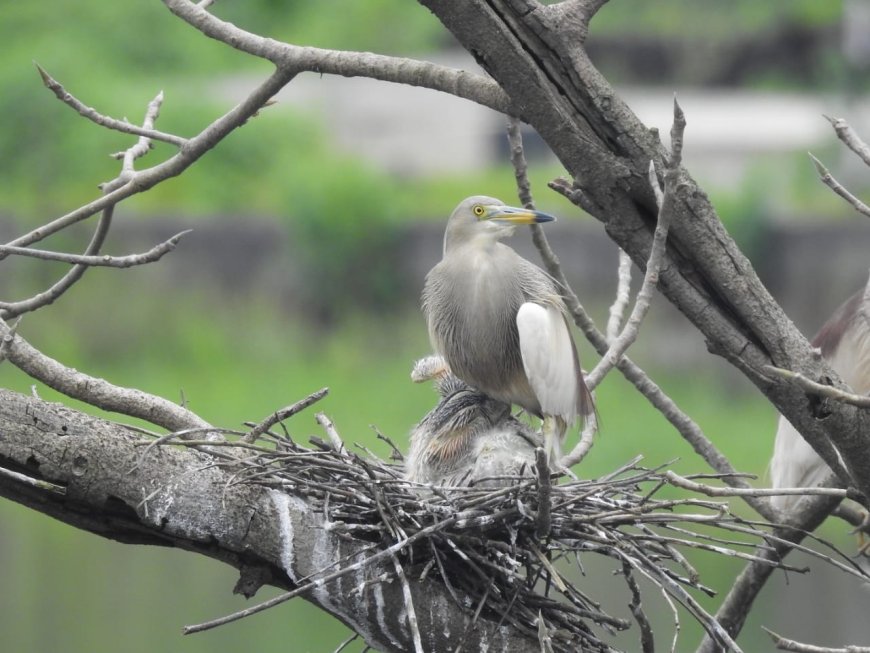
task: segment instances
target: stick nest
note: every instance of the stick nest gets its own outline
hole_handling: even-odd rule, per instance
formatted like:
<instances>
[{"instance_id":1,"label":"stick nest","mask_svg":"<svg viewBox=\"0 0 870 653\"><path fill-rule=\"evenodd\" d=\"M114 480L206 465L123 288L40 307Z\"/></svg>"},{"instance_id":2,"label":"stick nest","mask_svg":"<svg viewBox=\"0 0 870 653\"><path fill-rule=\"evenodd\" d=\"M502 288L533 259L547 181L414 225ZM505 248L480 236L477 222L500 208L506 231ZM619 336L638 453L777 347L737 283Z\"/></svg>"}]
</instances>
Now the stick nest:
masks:
<instances>
[{"instance_id":1,"label":"stick nest","mask_svg":"<svg viewBox=\"0 0 870 653\"><path fill-rule=\"evenodd\" d=\"M613 634L637 625L640 650L653 650L653 632L641 599L651 585L680 622L677 603L725 648L732 641L723 628L693 597L698 594L715 595L684 555L689 548L727 557L759 561L792 571L805 571L759 557L779 541L768 524L745 520L732 513L726 503L693 497L672 499L655 496L669 484L662 468L646 469L635 460L603 478L550 484L549 474L498 479L505 486L495 488L418 486L405 482L401 465L384 461L365 449L365 456L347 452L342 444L312 438L315 449L302 448L287 437L265 435L274 448L238 442L252 453L232 482L263 485L302 497L326 517L328 527L336 534L388 547L406 542L397 555L405 579L431 579L443 583L457 604L469 612L472 622L481 617L513 627L540 641L544 651L614 651ZM591 556L601 556L613 562L613 574L628 590L630 615L616 616L607 612L588 587L582 590L574 580Z\"/></svg>"}]
</instances>

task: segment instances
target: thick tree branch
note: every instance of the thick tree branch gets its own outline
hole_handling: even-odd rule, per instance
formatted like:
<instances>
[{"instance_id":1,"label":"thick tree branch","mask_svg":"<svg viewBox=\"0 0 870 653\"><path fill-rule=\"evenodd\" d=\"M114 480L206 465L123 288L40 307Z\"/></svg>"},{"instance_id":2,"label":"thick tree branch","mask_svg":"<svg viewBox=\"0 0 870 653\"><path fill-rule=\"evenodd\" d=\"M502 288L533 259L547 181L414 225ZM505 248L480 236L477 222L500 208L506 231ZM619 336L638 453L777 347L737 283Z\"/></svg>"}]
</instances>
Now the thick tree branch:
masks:
<instances>
[{"instance_id":1,"label":"thick tree branch","mask_svg":"<svg viewBox=\"0 0 870 653\"><path fill-rule=\"evenodd\" d=\"M75 526L121 542L179 547L215 558L240 569L258 566L269 572L270 584L292 591L302 579L322 574L324 565L341 560L362 560L371 555L369 543L343 538L301 499L260 486L231 483L234 468L216 464L213 457L189 448L161 447L151 452L132 472L128 472L140 458L139 438L126 427L88 416L66 408L0 389L0 467L15 467L25 475L66 489L65 495L39 488L6 475L0 475L0 494ZM538 644L480 616L475 627L465 630L471 615L455 604L443 585L408 577L405 583L370 582L392 567L388 558L383 564L361 565L354 573L306 592L303 597L341 619L379 650L403 652L414 649L414 636L400 610L381 611L379 605L403 605L410 591L419 633L427 650L453 650L463 641L467 650L483 650L485 641L497 650L535 652Z\"/></svg>"}]
</instances>

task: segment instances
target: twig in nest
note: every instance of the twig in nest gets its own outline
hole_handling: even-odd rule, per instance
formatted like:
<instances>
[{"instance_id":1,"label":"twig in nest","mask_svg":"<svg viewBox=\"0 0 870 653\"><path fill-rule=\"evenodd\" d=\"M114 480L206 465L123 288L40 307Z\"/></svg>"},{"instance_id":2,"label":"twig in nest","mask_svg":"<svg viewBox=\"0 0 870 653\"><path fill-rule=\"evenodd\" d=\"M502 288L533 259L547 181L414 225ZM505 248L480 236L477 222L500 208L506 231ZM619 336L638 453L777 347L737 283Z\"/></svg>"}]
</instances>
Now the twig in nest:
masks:
<instances>
[{"instance_id":1,"label":"twig in nest","mask_svg":"<svg viewBox=\"0 0 870 653\"><path fill-rule=\"evenodd\" d=\"M338 453L342 453L346 451L346 448L332 421L324 413L320 412L315 415L315 418L318 423L324 430L329 438L332 448Z\"/></svg>"},{"instance_id":2,"label":"twig in nest","mask_svg":"<svg viewBox=\"0 0 870 653\"><path fill-rule=\"evenodd\" d=\"M669 470L664 474L670 484L698 493L713 497L773 496L786 495L816 495L833 496L846 498L849 492L845 489L824 487L802 488L731 488L710 486L692 481Z\"/></svg>"},{"instance_id":3,"label":"twig in nest","mask_svg":"<svg viewBox=\"0 0 870 653\"><path fill-rule=\"evenodd\" d=\"M550 521L551 515L551 488L550 471L546 453L543 448L538 447L535 451L538 486L538 495L537 518L536 522L535 535L537 539L542 540L549 535L551 525Z\"/></svg>"},{"instance_id":4,"label":"twig in nest","mask_svg":"<svg viewBox=\"0 0 870 653\"><path fill-rule=\"evenodd\" d=\"M242 438L242 442L253 443L273 426L278 423L293 416L324 397L328 394L329 389L325 387L312 393L303 399L291 405L274 412L251 429L251 431Z\"/></svg>"}]
</instances>

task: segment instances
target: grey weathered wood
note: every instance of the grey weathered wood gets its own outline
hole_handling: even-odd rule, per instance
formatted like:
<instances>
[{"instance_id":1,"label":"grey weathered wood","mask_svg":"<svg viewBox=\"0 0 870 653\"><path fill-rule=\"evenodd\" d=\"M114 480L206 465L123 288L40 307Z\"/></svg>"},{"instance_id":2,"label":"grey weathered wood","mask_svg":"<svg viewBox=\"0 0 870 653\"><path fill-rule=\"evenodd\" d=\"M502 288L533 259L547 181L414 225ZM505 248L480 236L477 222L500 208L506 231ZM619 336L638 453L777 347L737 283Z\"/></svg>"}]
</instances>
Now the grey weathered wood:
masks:
<instances>
[{"instance_id":1,"label":"grey weathered wood","mask_svg":"<svg viewBox=\"0 0 870 653\"><path fill-rule=\"evenodd\" d=\"M177 547L212 557L240 569L248 582L257 575L276 587L293 590L297 581L347 556L355 563L364 555L365 543L344 541L324 527L323 519L300 498L255 486L227 485L233 471L214 466L213 456L190 448L153 447L134 470L142 454L141 436L123 426L64 407L0 388L0 465L67 488L64 496L0 475L0 495L74 526L120 542ZM374 564L305 596L362 635L368 644L380 650L401 652L413 650L400 583L371 583L359 596L351 593L356 587L393 567ZM454 650L462 640L468 650L483 650L486 641L493 650L516 652L538 650L537 643L483 618L466 633L468 611L458 609L442 584L408 578L425 650L439 651Z\"/></svg>"}]
</instances>

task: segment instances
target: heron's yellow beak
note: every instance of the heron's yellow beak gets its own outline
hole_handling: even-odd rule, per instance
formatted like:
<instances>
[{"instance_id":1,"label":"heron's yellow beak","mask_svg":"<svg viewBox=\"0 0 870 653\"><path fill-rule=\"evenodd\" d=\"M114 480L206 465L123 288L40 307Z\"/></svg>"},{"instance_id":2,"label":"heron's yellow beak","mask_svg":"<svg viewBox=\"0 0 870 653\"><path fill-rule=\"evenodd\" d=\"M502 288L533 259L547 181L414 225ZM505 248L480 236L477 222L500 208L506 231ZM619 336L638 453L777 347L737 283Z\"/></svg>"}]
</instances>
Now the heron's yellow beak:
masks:
<instances>
[{"instance_id":1,"label":"heron's yellow beak","mask_svg":"<svg viewBox=\"0 0 870 653\"><path fill-rule=\"evenodd\" d=\"M496 205L489 205L485 207L487 214L484 219L493 222L507 225L532 224L556 221L555 217L545 213L537 211L532 211L527 209Z\"/></svg>"}]
</instances>

